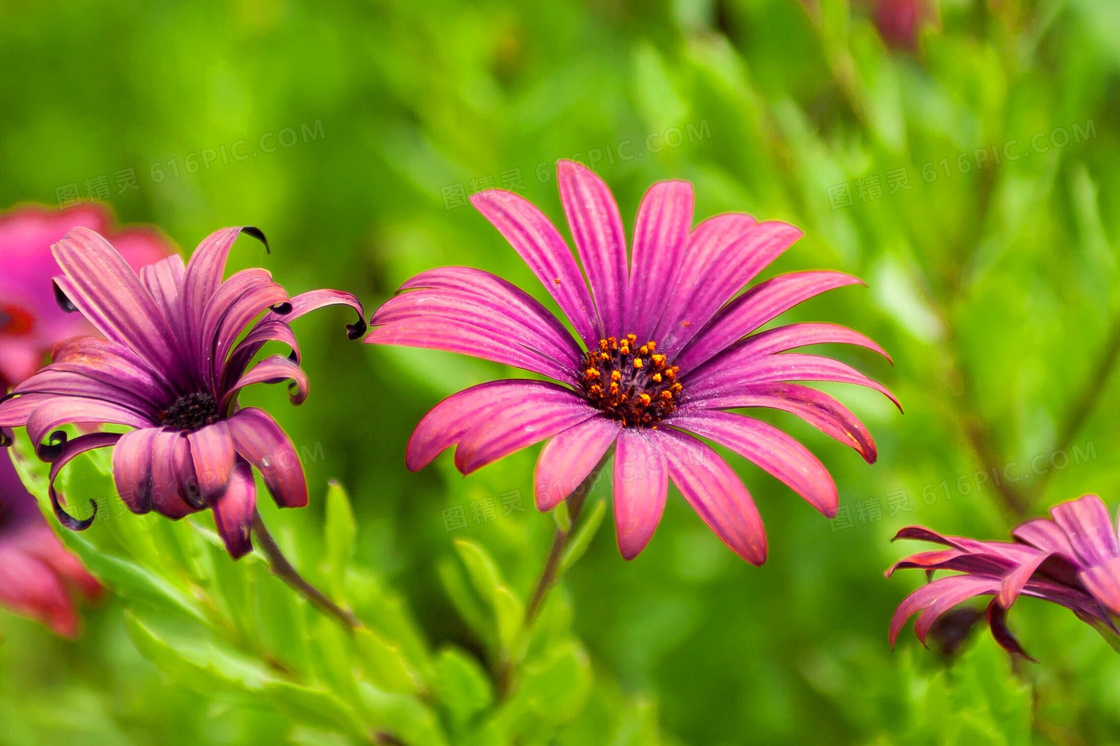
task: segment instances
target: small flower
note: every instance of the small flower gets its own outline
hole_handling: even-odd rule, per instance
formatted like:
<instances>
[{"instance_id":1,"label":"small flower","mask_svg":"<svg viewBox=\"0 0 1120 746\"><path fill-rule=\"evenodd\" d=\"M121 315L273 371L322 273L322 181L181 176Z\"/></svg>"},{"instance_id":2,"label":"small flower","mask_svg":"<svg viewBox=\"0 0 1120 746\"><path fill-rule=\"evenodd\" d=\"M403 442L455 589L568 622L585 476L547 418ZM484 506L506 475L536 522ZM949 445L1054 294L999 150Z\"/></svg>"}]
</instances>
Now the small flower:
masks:
<instances>
[{"instance_id":1,"label":"small flower","mask_svg":"<svg viewBox=\"0 0 1120 746\"><path fill-rule=\"evenodd\" d=\"M256 383L288 382L292 404L301 404L308 395L308 378L299 366L299 347L288 322L308 312L333 303L347 305L358 311L359 321L348 328L352 339L365 333L361 304L351 294L322 289L292 297L262 269L244 269L222 282L227 257L233 242L242 231L265 242L256 228L230 228L217 231L202 242L187 265L177 254L134 272L111 243L93 231L78 227L51 248L64 276L54 278L58 301L65 309L78 311L106 338L84 337L63 342L55 349L53 363L18 386L0 405L0 427L25 426L41 458L51 462L49 495L60 522L76 531L88 527L94 518L79 520L67 514L53 484L60 470L76 456L92 449L113 446L112 471L119 495L134 513L155 511L174 520L210 507L230 554L237 559L252 549L250 530L256 511L255 465L276 502L283 507L304 507L308 498L305 478L294 445L270 415L257 408L238 408L240 389ZM67 424L83 426L110 424L134 428L125 434L94 431L69 440L60 427ZM269 356L254 364L258 352L271 340L288 345L291 356Z\"/></svg>"},{"instance_id":2,"label":"small flower","mask_svg":"<svg viewBox=\"0 0 1120 746\"><path fill-rule=\"evenodd\" d=\"M912 51L917 48L920 28L935 16L935 10L932 6L932 0L874 0L874 22L881 37L888 46L897 49Z\"/></svg>"},{"instance_id":3,"label":"small flower","mask_svg":"<svg viewBox=\"0 0 1120 746\"><path fill-rule=\"evenodd\" d=\"M8 455L0 453L0 604L15 612L43 623L60 635L73 638L80 632L81 624L75 608L76 596L82 596L91 601L99 598L102 589L97 580L87 572L78 559L65 550L40 513L34 497L24 488Z\"/></svg>"},{"instance_id":4,"label":"small flower","mask_svg":"<svg viewBox=\"0 0 1120 746\"><path fill-rule=\"evenodd\" d=\"M484 271L460 266L431 270L412 278L375 313L367 342L453 351L522 368L553 380L504 380L481 384L445 399L421 421L408 444L406 464L412 471L424 467L448 446L457 445L454 464L464 474L546 439L535 473L536 504L544 512L569 497L617 444L613 466L614 510L620 551L628 560L643 551L661 518L670 478L713 531L744 559L759 565L766 559L766 534L752 499L732 468L697 436L713 440L751 460L794 489L825 515L836 515L837 489L825 467L801 444L769 424L724 410L749 407L781 409L799 416L874 462L877 453L871 436L855 416L830 396L789 381L837 381L865 385L892 397L886 389L841 362L808 354L778 354L807 344L848 343L885 353L865 336L833 324L796 324L754 333L784 311L827 290L860 282L837 272L800 272L774 277L737 296L738 291L802 235L795 227L732 213L711 218L692 230L693 192L688 181L656 183L644 197L638 215L629 270L626 241L618 208L606 184L584 166L563 160L557 165L560 194L584 271L553 224L533 204L506 190L476 193L471 200L514 247L560 307L582 344L539 302L509 282Z\"/></svg>"},{"instance_id":5,"label":"small flower","mask_svg":"<svg viewBox=\"0 0 1120 746\"><path fill-rule=\"evenodd\" d=\"M69 337L93 333L91 328L81 316L67 314L58 308L51 290L51 278L60 271L50 252L50 246L64 237L69 230L82 226L106 235L133 269L153 263L173 253L171 244L157 232L149 228L115 229L111 212L99 206L89 205L59 211L37 206L20 207L0 216L0 321L0 394L32 374L42 366L55 344Z\"/></svg>"},{"instance_id":6,"label":"small flower","mask_svg":"<svg viewBox=\"0 0 1120 746\"><path fill-rule=\"evenodd\" d=\"M1014 542L984 541L942 535L921 527L903 528L895 538L917 539L945 545L948 549L923 552L901 560L887 571L888 578L898 568L923 568L931 577L937 569L962 573L934 580L915 591L902 602L891 621L889 635L892 646L909 617L918 614L914 632L924 644L931 627L941 616L960 603L977 596L992 595L986 615L994 638L1009 652L1029 658L1006 624L1006 613L1020 595L1037 597L1065 606L1115 644L1120 631L1116 624L1120 609L1120 542L1104 502L1093 494L1051 508L1052 520L1040 518L1028 521L1012 531Z\"/></svg>"}]
</instances>

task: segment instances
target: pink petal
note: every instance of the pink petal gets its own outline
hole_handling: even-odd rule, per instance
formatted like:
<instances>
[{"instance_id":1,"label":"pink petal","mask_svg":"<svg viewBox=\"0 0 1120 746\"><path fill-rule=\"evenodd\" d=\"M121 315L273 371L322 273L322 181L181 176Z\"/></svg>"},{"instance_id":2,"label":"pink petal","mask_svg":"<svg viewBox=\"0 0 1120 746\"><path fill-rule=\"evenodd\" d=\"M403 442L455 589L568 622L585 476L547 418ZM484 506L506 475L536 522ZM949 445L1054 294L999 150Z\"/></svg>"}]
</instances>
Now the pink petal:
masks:
<instances>
[{"instance_id":1,"label":"pink petal","mask_svg":"<svg viewBox=\"0 0 1120 746\"><path fill-rule=\"evenodd\" d=\"M711 359L701 370L706 370L710 367L728 363L733 359L739 361L784 352L802 347L820 344L833 343L853 345L869 349L881 355L889 362L893 362L885 350L865 335L840 325L828 323L800 323L775 328L752 335Z\"/></svg>"},{"instance_id":2,"label":"pink petal","mask_svg":"<svg viewBox=\"0 0 1120 746\"><path fill-rule=\"evenodd\" d=\"M623 558L630 560L638 556L648 544L661 520L668 492L669 472L662 449L658 446L656 432L629 428L623 430L618 439L613 471L613 505L618 545Z\"/></svg>"},{"instance_id":3,"label":"pink petal","mask_svg":"<svg viewBox=\"0 0 1120 746\"><path fill-rule=\"evenodd\" d=\"M692 222L694 197L691 184L686 181L665 181L654 184L645 194L640 205L634 233L632 267L629 283L629 309L626 331L637 334L640 344L650 339L665 306L665 291L674 286L683 260Z\"/></svg>"},{"instance_id":4,"label":"pink petal","mask_svg":"<svg viewBox=\"0 0 1120 746\"><path fill-rule=\"evenodd\" d=\"M174 254L141 269L140 273L141 281L151 294L156 304L159 308L168 326L175 334L179 345L184 346L187 340L184 326L183 307L181 299L186 269L182 256Z\"/></svg>"},{"instance_id":5,"label":"pink petal","mask_svg":"<svg viewBox=\"0 0 1120 746\"><path fill-rule=\"evenodd\" d=\"M595 310L585 281L568 246L551 221L536 207L518 195L504 190L489 190L471 196L471 202L502 234L556 301L579 335L588 346L594 345L601 337L595 316Z\"/></svg>"},{"instance_id":6,"label":"pink petal","mask_svg":"<svg viewBox=\"0 0 1120 746\"><path fill-rule=\"evenodd\" d=\"M1114 614L1120 614L1120 557L1114 557L1101 564L1086 569L1079 573L1078 577L1095 599Z\"/></svg>"},{"instance_id":7,"label":"pink petal","mask_svg":"<svg viewBox=\"0 0 1120 746\"><path fill-rule=\"evenodd\" d=\"M113 450L112 459L113 477L118 494L133 513L142 514L151 511L152 471L152 460L155 440L161 431L158 427L129 431L122 436Z\"/></svg>"},{"instance_id":8,"label":"pink petal","mask_svg":"<svg viewBox=\"0 0 1120 746\"><path fill-rule=\"evenodd\" d=\"M585 166L568 160L560 160L557 164L558 185L562 202L576 248L589 280L603 335L619 337L627 333L622 327L627 315L627 244L618 207L605 182Z\"/></svg>"},{"instance_id":9,"label":"pink petal","mask_svg":"<svg viewBox=\"0 0 1120 746\"><path fill-rule=\"evenodd\" d=\"M547 512L566 499L577 489L599 464L619 434L621 427L619 423L604 417L592 417L552 437L544 446L537 462L534 477L536 505L540 511Z\"/></svg>"},{"instance_id":10,"label":"pink petal","mask_svg":"<svg viewBox=\"0 0 1120 746\"><path fill-rule=\"evenodd\" d=\"M46 436L66 424L83 425L116 424L140 428L148 427L152 424L149 420L133 410L126 407L97 400L74 397L51 397L38 405L31 414L26 425L28 434L42 458L44 451L43 442Z\"/></svg>"},{"instance_id":11,"label":"pink petal","mask_svg":"<svg viewBox=\"0 0 1120 746\"><path fill-rule=\"evenodd\" d=\"M157 433L152 443L152 474L151 505L154 510L162 515L177 520L206 506L196 488L196 479L189 444L186 436L180 431L162 430Z\"/></svg>"},{"instance_id":12,"label":"pink petal","mask_svg":"<svg viewBox=\"0 0 1120 746\"><path fill-rule=\"evenodd\" d=\"M767 540L762 520L749 493L737 475L715 451L690 435L667 429L658 431L670 478L704 521L723 542L744 559L758 566L765 562L767 553Z\"/></svg>"},{"instance_id":13,"label":"pink petal","mask_svg":"<svg viewBox=\"0 0 1120 746\"><path fill-rule=\"evenodd\" d=\"M260 471L270 493L280 507L305 507L308 502L308 490L302 463L290 438L268 413L257 408L247 407L234 413L228 420L229 428L237 453Z\"/></svg>"},{"instance_id":14,"label":"pink petal","mask_svg":"<svg viewBox=\"0 0 1120 746\"><path fill-rule=\"evenodd\" d=\"M112 446L120 439L121 435L109 433L96 433L81 436L65 442L56 457L52 460L49 475L48 494L56 516L60 523L73 530L84 530L91 524L97 511L97 503L91 500L92 513L89 518L80 520L72 517L62 508L66 501L55 489L55 482L59 473L74 458L91 450Z\"/></svg>"},{"instance_id":15,"label":"pink petal","mask_svg":"<svg viewBox=\"0 0 1120 746\"><path fill-rule=\"evenodd\" d=\"M229 252L235 240L243 231L264 242L264 237L258 229L249 227L231 227L214 232L201 242L192 255L187 265L182 294L187 332L187 339L197 339L201 336L202 316L214 295L218 290L222 283Z\"/></svg>"},{"instance_id":16,"label":"pink petal","mask_svg":"<svg viewBox=\"0 0 1120 746\"><path fill-rule=\"evenodd\" d=\"M297 363L285 357L279 356L271 356L262 360L237 380L235 384L224 393L219 406L219 412L225 412L235 400L240 390L248 386L260 383L274 384L289 381L289 399L292 404L298 406L305 401L309 393L309 381L306 374Z\"/></svg>"},{"instance_id":17,"label":"pink petal","mask_svg":"<svg viewBox=\"0 0 1120 746\"><path fill-rule=\"evenodd\" d=\"M916 613L923 611L918 623L922 625L922 631L918 633L917 624L915 630L923 644L929 628L936 619L946 611L969 598L987 593L995 593L999 586L999 580L994 578L962 575L938 579L921 587L908 596L897 609L891 620L889 630L889 643L894 646L899 633L908 619ZM934 613L930 616L930 609L934 609Z\"/></svg>"},{"instance_id":18,"label":"pink petal","mask_svg":"<svg viewBox=\"0 0 1120 746\"><path fill-rule=\"evenodd\" d=\"M212 508L217 529L225 544L229 553L236 560L253 550L251 533L256 510L256 488L251 468L245 460L238 459L232 477L224 494L216 499Z\"/></svg>"},{"instance_id":19,"label":"pink petal","mask_svg":"<svg viewBox=\"0 0 1120 746\"><path fill-rule=\"evenodd\" d=\"M1079 558L1087 565L1102 565L1120 554L1117 538L1109 513L1102 500L1096 494L1089 494L1075 500L1059 504L1050 510L1054 520L1065 533Z\"/></svg>"},{"instance_id":20,"label":"pink petal","mask_svg":"<svg viewBox=\"0 0 1120 746\"><path fill-rule=\"evenodd\" d=\"M194 471L202 498L208 505L221 494L225 492L230 480L235 460L234 442L231 432L231 426L225 421L218 421L187 434Z\"/></svg>"},{"instance_id":21,"label":"pink petal","mask_svg":"<svg viewBox=\"0 0 1120 746\"><path fill-rule=\"evenodd\" d=\"M794 439L772 425L737 414L712 411L701 414L673 416L664 423L712 440L736 452L786 484L822 513L830 518L836 515L839 503L837 488L827 469L811 452Z\"/></svg>"}]
</instances>

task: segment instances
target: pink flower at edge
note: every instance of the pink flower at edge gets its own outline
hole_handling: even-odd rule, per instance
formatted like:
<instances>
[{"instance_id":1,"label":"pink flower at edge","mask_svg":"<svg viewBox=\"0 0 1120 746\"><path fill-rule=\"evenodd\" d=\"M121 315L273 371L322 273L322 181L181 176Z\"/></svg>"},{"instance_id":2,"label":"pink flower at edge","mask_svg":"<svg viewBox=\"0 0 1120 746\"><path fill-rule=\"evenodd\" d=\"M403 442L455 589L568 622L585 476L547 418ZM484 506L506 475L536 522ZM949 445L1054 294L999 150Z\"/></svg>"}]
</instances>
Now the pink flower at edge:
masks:
<instances>
[{"instance_id":1,"label":"pink flower at edge","mask_svg":"<svg viewBox=\"0 0 1120 746\"><path fill-rule=\"evenodd\" d=\"M49 249L75 227L85 227L107 236L135 270L175 253L174 246L156 230L146 227L118 228L110 211L100 206L84 205L60 211L37 205L20 206L0 216L0 291L0 389L5 389L22 381L41 367L56 344L70 337L93 333L92 327L79 315L65 313L57 306L51 281L60 271Z\"/></svg>"},{"instance_id":2,"label":"pink flower at edge","mask_svg":"<svg viewBox=\"0 0 1120 746\"><path fill-rule=\"evenodd\" d=\"M941 544L948 548L914 554L895 563L885 574L889 577L896 569L921 568L932 578L934 571L944 570L960 573L933 580L914 591L900 605L890 623L889 638L892 645L908 619L916 613L915 634L923 644L936 621L959 604L978 596L993 596L987 608L987 617L994 639L1009 652L1029 658L1006 624L1006 614L1021 594L1063 605L1104 635L1114 647L1120 644L1120 539L1107 508L1096 494L1059 504L1050 510L1052 519L1032 519L1012 530L1013 542L985 541L942 535L917 525L901 529L895 538L920 540Z\"/></svg>"},{"instance_id":3,"label":"pink flower at edge","mask_svg":"<svg viewBox=\"0 0 1120 746\"><path fill-rule=\"evenodd\" d=\"M512 245L563 311L580 341L536 299L496 275L466 267L434 268L411 279L374 314L367 342L452 351L518 367L551 380L498 380L460 391L437 405L418 425L407 447L406 466L415 471L455 444L455 466L465 475L523 448L544 441L534 477L536 506L546 512L570 496L614 447L613 499L617 538L622 555L629 560L642 552L660 522L671 480L707 524L734 552L755 565L766 561L767 541L761 518L748 491L730 466L701 437L729 448L787 484L827 517L836 515L838 491L825 466L801 444L771 424L726 410L766 407L791 412L860 453L870 463L877 457L874 442L862 423L840 403L824 393L792 382L830 381L867 385L897 402L886 388L838 360L788 351L821 343L846 343L887 354L869 338L839 325L823 323L795 324L757 331L785 311L825 291L862 283L849 275L826 271L794 272L740 290L803 235L799 229L780 221L760 222L745 214L721 214L693 227L693 190L687 181L664 181L652 186L641 201L630 258L619 209L606 184L588 168L565 160L558 164L558 186L582 269L561 234L540 210L515 193L495 189L474 195L471 202Z\"/></svg>"}]
</instances>

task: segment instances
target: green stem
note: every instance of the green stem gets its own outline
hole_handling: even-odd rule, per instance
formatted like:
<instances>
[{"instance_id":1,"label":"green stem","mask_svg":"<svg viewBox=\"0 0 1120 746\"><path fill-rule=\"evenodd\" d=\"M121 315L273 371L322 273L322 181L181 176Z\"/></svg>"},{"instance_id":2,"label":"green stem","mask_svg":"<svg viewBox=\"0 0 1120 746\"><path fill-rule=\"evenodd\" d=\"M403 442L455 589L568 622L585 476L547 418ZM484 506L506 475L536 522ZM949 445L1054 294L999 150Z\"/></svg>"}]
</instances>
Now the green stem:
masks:
<instances>
[{"instance_id":1,"label":"green stem","mask_svg":"<svg viewBox=\"0 0 1120 746\"><path fill-rule=\"evenodd\" d=\"M342 608L302 577L286 558L267 529L258 511L254 516L253 531L256 535L259 547L269 560L272 572L294 590L305 598L322 612L337 619L349 630L357 629L363 626L361 621L351 612Z\"/></svg>"}]
</instances>

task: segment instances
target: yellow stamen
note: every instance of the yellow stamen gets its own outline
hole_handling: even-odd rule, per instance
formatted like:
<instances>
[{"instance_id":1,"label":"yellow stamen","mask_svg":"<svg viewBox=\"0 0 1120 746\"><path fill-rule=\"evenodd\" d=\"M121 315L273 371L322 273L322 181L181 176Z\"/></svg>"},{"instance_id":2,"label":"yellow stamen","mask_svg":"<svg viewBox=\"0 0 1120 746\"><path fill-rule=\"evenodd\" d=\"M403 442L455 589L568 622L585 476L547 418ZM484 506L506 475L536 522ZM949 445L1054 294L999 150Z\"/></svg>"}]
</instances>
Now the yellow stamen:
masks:
<instances>
[{"instance_id":1,"label":"yellow stamen","mask_svg":"<svg viewBox=\"0 0 1120 746\"><path fill-rule=\"evenodd\" d=\"M635 368L639 369L643 368L643 359L639 357L634 359L633 364Z\"/></svg>"}]
</instances>

